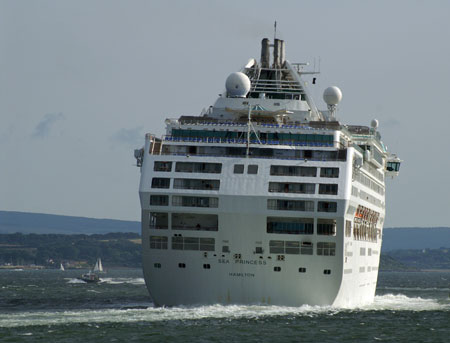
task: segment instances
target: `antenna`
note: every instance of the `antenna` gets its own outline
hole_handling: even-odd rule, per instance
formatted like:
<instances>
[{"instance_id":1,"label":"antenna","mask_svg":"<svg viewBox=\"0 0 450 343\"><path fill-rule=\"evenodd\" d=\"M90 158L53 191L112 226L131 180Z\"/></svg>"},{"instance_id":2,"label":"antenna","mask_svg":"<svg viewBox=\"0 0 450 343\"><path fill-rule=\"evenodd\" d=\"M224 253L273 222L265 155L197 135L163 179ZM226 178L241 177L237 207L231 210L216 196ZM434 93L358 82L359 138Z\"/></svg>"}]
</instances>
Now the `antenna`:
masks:
<instances>
[{"instance_id":1,"label":"antenna","mask_svg":"<svg viewBox=\"0 0 450 343\"><path fill-rule=\"evenodd\" d=\"M276 36L277 23L275 20L274 25L274 40L275 42Z\"/></svg>"}]
</instances>

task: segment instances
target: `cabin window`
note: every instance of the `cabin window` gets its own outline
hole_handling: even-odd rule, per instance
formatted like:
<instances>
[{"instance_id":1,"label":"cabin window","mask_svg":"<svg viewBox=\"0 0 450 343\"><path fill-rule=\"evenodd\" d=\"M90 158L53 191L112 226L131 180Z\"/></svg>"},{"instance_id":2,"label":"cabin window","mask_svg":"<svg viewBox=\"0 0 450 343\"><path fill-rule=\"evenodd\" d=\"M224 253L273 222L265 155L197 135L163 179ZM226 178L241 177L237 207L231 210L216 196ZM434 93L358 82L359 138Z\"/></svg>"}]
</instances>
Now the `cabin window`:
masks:
<instances>
[{"instance_id":1,"label":"cabin window","mask_svg":"<svg viewBox=\"0 0 450 343\"><path fill-rule=\"evenodd\" d=\"M318 203L318 212L337 212L337 204L336 202L332 202L320 201Z\"/></svg>"},{"instance_id":2,"label":"cabin window","mask_svg":"<svg viewBox=\"0 0 450 343\"><path fill-rule=\"evenodd\" d=\"M186 264L184 263L179 263L178 266L180 268L186 268Z\"/></svg>"},{"instance_id":3,"label":"cabin window","mask_svg":"<svg viewBox=\"0 0 450 343\"><path fill-rule=\"evenodd\" d=\"M270 241L269 242L269 252L272 254L300 254L300 242L298 241L286 241L276 240L272 240ZM278 260L284 260L284 255L279 255Z\"/></svg>"},{"instance_id":4,"label":"cabin window","mask_svg":"<svg viewBox=\"0 0 450 343\"><path fill-rule=\"evenodd\" d=\"M192 207L196 207L217 208L218 206L218 201L219 199L215 197L204 197L184 196L173 196L172 199L172 205L175 206Z\"/></svg>"},{"instance_id":5,"label":"cabin window","mask_svg":"<svg viewBox=\"0 0 450 343\"><path fill-rule=\"evenodd\" d=\"M213 238L186 237L181 236L173 236L172 239L172 250L182 250L205 251L215 251L215 239Z\"/></svg>"},{"instance_id":6,"label":"cabin window","mask_svg":"<svg viewBox=\"0 0 450 343\"><path fill-rule=\"evenodd\" d=\"M166 172L170 172L172 168L172 162L155 161L154 164L154 171Z\"/></svg>"},{"instance_id":7,"label":"cabin window","mask_svg":"<svg viewBox=\"0 0 450 343\"><path fill-rule=\"evenodd\" d=\"M280 272L281 271L281 267L277 266L275 266L274 269L275 272Z\"/></svg>"},{"instance_id":8,"label":"cabin window","mask_svg":"<svg viewBox=\"0 0 450 343\"><path fill-rule=\"evenodd\" d=\"M161 188L168 189L170 186L170 178L153 178L151 187L154 188Z\"/></svg>"},{"instance_id":9,"label":"cabin window","mask_svg":"<svg viewBox=\"0 0 450 343\"><path fill-rule=\"evenodd\" d=\"M220 163L212 163L190 162L177 162L176 165L175 170L176 172L193 173L211 173L220 174L222 169L222 164Z\"/></svg>"},{"instance_id":10,"label":"cabin window","mask_svg":"<svg viewBox=\"0 0 450 343\"><path fill-rule=\"evenodd\" d=\"M203 268L206 269L211 269L211 268L210 264L203 264Z\"/></svg>"},{"instance_id":11,"label":"cabin window","mask_svg":"<svg viewBox=\"0 0 450 343\"><path fill-rule=\"evenodd\" d=\"M257 174L258 170L258 165L248 165L248 168L247 173L250 174Z\"/></svg>"},{"instance_id":12,"label":"cabin window","mask_svg":"<svg viewBox=\"0 0 450 343\"><path fill-rule=\"evenodd\" d=\"M244 172L244 165L242 164L235 164L234 167L234 174L243 174Z\"/></svg>"},{"instance_id":13,"label":"cabin window","mask_svg":"<svg viewBox=\"0 0 450 343\"><path fill-rule=\"evenodd\" d=\"M214 214L208 214L186 213L172 213L172 230L181 230L204 231L218 231L218 215Z\"/></svg>"},{"instance_id":14,"label":"cabin window","mask_svg":"<svg viewBox=\"0 0 450 343\"><path fill-rule=\"evenodd\" d=\"M305 273L306 272L306 268L302 267L299 268L299 273Z\"/></svg>"},{"instance_id":15,"label":"cabin window","mask_svg":"<svg viewBox=\"0 0 450 343\"><path fill-rule=\"evenodd\" d=\"M329 269L325 269L324 272L325 275L330 275L331 274L331 270Z\"/></svg>"},{"instance_id":16,"label":"cabin window","mask_svg":"<svg viewBox=\"0 0 450 343\"><path fill-rule=\"evenodd\" d=\"M336 195L338 194L338 185L336 184L319 184L319 194Z\"/></svg>"},{"instance_id":17,"label":"cabin window","mask_svg":"<svg viewBox=\"0 0 450 343\"><path fill-rule=\"evenodd\" d=\"M294 200L269 199L268 198L267 204L267 208L270 210L276 210L297 211L314 211L314 201Z\"/></svg>"},{"instance_id":18,"label":"cabin window","mask_svg":"<svg viewBox=\"0 0 450 343\"><path fill-rule=\"evenodd\" d=\"M339 168L321 168L320 173L320 177L334 178L338 178L339 176Z\"/></svg>"},{"instance_id":19,"label":"cabin window","mask_svg":"<svg viewBox=\"0 0 450 343\"><path fill-rule=\"evenodd\" d=\"M315 184L313 183L296 183L274 182L269 182L269 192L291 193L308 194L314 194L315 192Z\"/></svg>"},{"instance_id":20,"label":"cabin window","mask_svg":"<svg viewBox=\"0 0 450 343\"><path fill-rule=\"evenodd\" d=\"M313 234L314 228L314 218L297 218L275 217L267 217L267 233L288 234Z\"/></svg>"},{"instance_id":21,"label":"cabin window","mask_svg":"<svg viewBox=\"0 0 450 343\"><path fill-rule=\"evenodd\" d=\"M150 236L150 249L168 249L168 237L162 236Z\"/></svg>"},{"instance_id":22,"label":"cabin window","mask_svg":"<svg viewBox=\"0 0 450 343\"><path fill-rule=\"evenodd\" d=\"M168 229L168 213L155 212L151 212L149 216L149 228L152 229Z\"/></svg>"},{"instance_id":23,"label":"cabin window","mask_svg":"<svg viewBox=\"0 0 450 343\"><path fill-rule=\"evenodd\" d=\"M168 206L169 199L168 195L151 195L150 198L150 205L157 206Z\"/></svg>"},{"instance_id":24,"label":"cabin window","mask_svg":"<svg viewBox=\"0 0 450 343\"><path fill-rule=\"evenodd\" d=\"M322 256L335 256L336 244L337 243L331 242L318 242L317 245L317 255Z\"/></svg>"},{"instance_id":25,"label":"cabin window","mask_svg":"<svg viewBox=\"0 0 450 343\"><path fill-rule=\"evenodd\" d=\"M312 177L316 177L317 172L317 168L315 167L308 167L290 166L276 165L272 165L270 169L270 175L281 176L295 176Z\"/></svg>"},{"instance_id":26,"label":"cabin window","mask_svg":"<svg viewBox=\"0 0 450 343\"><path fill-rule=\"evenodd\" d=\"M320 235L328 235L335 236L336 234L336 220L332 219L318 219L317 222L317 234Z\"/></svg>"},{"instance_id":27,"label":"cabin window","mask_svg":"<svg viewBox=\"0 0 450 343\"><path fill-rule=\"evenodd\" d=\"M176 178L175 180L174 178L174 183L173 188L176 189L185 189L206 190L219 190L220 184L220 180L195 179L182 179Z\"/></svg>"},{"instance_id":28,"label":"cabin window","mask_svg":"<svg viewBox=\"0 0 450 343\"><path fill-rule=\"evenodd\" d=\"M159 263L154 263L154 268L160 269L161 268L161 264Z\"/></svg>"},{"instance_id":29,"label":"cabin window","mask_svg":"<svg viewBox=\"0 0 450 343\"><path fill-rule=\"evenodd\" d=\"M348 220L346 220L345 235L347 237L351 237L352 233L351 234L352 222Z\"/></svg>"},{"instance_id":30,"label":"cabin window","mask_svg":"<svg viewBox=\"0 0 450 343\"><path fill-rule=\"evenodd\" d=\"M301 245L301 251L300 249L301 254L308 255L313 255L313 243L311 242L302 242Z\"/></svg>"}]
</instances>

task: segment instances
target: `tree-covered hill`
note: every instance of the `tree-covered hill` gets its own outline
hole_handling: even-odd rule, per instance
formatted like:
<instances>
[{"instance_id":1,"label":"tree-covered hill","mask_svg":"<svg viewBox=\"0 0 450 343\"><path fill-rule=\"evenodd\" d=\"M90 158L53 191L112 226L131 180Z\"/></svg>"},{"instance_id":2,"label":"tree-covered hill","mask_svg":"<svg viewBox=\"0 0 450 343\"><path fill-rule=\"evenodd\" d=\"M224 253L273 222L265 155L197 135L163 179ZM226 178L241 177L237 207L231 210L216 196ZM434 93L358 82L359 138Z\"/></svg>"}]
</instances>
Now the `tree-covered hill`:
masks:
<instances>
[{"instance_id":1,"label":"tree-covered hill","mask_svg":"<svg viewBox=\"0 0 450 343\"><path fill-rule=\"evenodd\" d=\"M113 233L102 235L86 235L82 234L74 235L52 234L25 234L17 233L15 234L0 234L0 264L27 265L34 264L49 267L59 267L60 263L70 266L92 266L95 262L97 258L101 258L105 267L121 266L122 267L141 267L141 253L140 236L135 233Z\"/></svg>"}]
</instances>

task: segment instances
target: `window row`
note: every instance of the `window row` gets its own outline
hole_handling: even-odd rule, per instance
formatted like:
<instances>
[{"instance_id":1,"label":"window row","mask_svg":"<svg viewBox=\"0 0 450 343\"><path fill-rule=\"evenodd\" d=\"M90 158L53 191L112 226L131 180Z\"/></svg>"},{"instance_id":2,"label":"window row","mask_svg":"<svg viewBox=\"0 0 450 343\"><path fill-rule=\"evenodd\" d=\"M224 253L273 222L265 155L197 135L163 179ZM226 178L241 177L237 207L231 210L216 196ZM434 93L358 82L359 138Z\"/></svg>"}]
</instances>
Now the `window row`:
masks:
<instances>
[{"instance_id":1,"label":"window row","mask_svg":"<svg viewBox=\"0 0 450 343\"><path fill-rule=\"evenodd\" d=\"M282 182L269 182L269 192L287 193L308 194L315 194L316 184L312 183L304 183ZM338 184L319 184L319 194L336 195L338 194Z\"/></svg>"},{"instance_id":2,"label":"window row","mask_svg":"<svg viewBox=\"0 0 450 343\"><path fill-rule=\"evenodd\" d=\"M172 214L161 212L150 212L148 215L148 227L151 229L165 230L169 229L169 218L171 218L171 230L182 230L205 231L218 231L219 226L218 223L218 215L214 214L181 213L170 213Z\"/></svg>"},{"instance_id":3,"label":"window row","mask_svg":"<svg viewBox=\"0 0 450 343\"><path fill-rule=\"evenodd\" d=\"M298 211L314 212L315 210L314 201L302 200L295 200L273 199L267 199L267 209L272 210ZM337 212L337 202L322 201L318 201L317 212Z\"/></svg>"},{"instance_id":4,"label":"window row","mask_svg":"<svg viewBox=\"0 0 450 343\"><path fill-rule=\"evenodd\" d=\"M272 165L270 169L270 175L279 176L289 176L312 177L317 177L317 167L306 167L296 166L276 165ZM333 178L339 178L339 168L331 167L320 167L320 177Z\"/></svg>"},{"instance_id":5,"label":"window row","mask_svg":"<svg viewBox=\"0 0 450 343\"><path fill-rule=\"evenodd\" d=\"M193 207L197 207L216 208L218 207L219 199L216 197L208 197L186 196L172 196L172 206ZM157 206L168 206L169 202L169 195L150 195L150 205Z\"/></svg>"},{"instance_id":6,"label":"window row","mask_svg":"<svg viewBox=\"0 0 450 343\"><path fill-rule=\"evenodd\" d=\"M346 161L347 155L347 149L335 150L316 150L294 149L280 149L268 148L263 145L258 145L258 147L250 146L247 156L247 148L242 145L241 147L222 145L215 146L207 145L181 145L163 144L161 153L157 155L198 156L219 157L238 157L263 158L299 160L318 161Z\"/></svg>"},{"instance_id":7,"label":"window row","mask_svg":"<svg viewBox=\"0 0 450 343\"><path fill-rule=\"evenodd\" d=\"M250 135L250 140L254 140L261 139L259 140L280 141L314 143L326 143L332 145L334 139L333 135L311 134L277 133L279 132L259 132L257 137L254 131ZM221 131L199 130L172 129L172 137L194 138L198 138L202 139L207 138L218 138L222 140L235 139L247 139L247 131Z\"/></svg>"},{"instance_id":8,"label":"window row","mask_svg":"<svg viewBox=\"0 0 450 343\"><path fill-rule=\"evenodd\" d=\"M313 242L286 241L276 240L270 240L269 245L270 253L277 254L296 254L313 255ZM316 249L316 254L320 256L336 256L336 243L332 242L318 242Z\"/></svg>"},{"instance_id":9,"label":"window row","mask_svg":"<svg viewBox=\"0 0 450 343\"><path fill-rule=\"evenodd\" d=\"M186 162L176 162L175 171L177 172L192 173L213 173L220 174L222 171L222 163L216 163ZM270 169L270 175L281 176L290 176L313 177L317 176L317 167L307 167L278 165L272 165ZM339 168L331 167L320 167L320 177L333 178L339 178ZM154 171L165 172L171 172L173 162L155 161L154 164ZM235 164L233 170L234 174L244 174L244 164ZM258 174L258 165L247 165L247 174Z\"/></svg>"},{"instance_id":10,"label":"window row","mask_svg":"<svg viewBox=\"0 0 450 343\"><path fill-rule=\"evenodd\" d=\"M176 162L175 170L176 172L193 173L211 173L220 174L222 170L222 163L213 163L191 162ZM172 166L173 162L155 161L154 164L154 171L167 172L172 172Z\"/></svg>"},{"instance_id":11,"label":"window row","mask_svg":"<svg viewBox=\"0 0 450 343\"><path fill-rule=\"evenodd\" d=\"M215 238L188 237L174 236L171 243L172 243L171 248L174 250L180 250L203 251L215 251ZM168 250L168 237L164 236L150 236L149 241L150 245L150 249L159 249Z\"/></svg>"},{"instance_id":12,"label":"window row","mask_svg":"<svg viewBox=\"0 0 450 343\"><path fill-rule=\"evenodd\" d=\"M219 190L220 186L220 180L191 179L174 178L173 189L183 189L204 190ZM165 178L154 177L152 180L152 188L170 189L170 178Z\"/></svg>"},{"instance_id":13,"label":"window row","mask_svg":"<svg viewBox=\"0 0 450 343\"><path fill-rule=\"evenodd\" d=\"M267 217L267 233L284 234L303 234L310 235L314 234L314 218L297 218L275 217ZM317 219L317 234L321 235L336 236L336 219Z\"/></svg>"},{"instance_id":14,"label":"window row","mask_svg":"<svg viewBox=\"0 0 450 343\"><path fill-rule=\"evenodd\" d=\"M354 169L353 172L353 180L357 181L362 184L368 187L376 192L381 195L385 195L385 191L384 187L379 184L367 176L363 174L360 170Z\"/></svg>"}]
</instances>

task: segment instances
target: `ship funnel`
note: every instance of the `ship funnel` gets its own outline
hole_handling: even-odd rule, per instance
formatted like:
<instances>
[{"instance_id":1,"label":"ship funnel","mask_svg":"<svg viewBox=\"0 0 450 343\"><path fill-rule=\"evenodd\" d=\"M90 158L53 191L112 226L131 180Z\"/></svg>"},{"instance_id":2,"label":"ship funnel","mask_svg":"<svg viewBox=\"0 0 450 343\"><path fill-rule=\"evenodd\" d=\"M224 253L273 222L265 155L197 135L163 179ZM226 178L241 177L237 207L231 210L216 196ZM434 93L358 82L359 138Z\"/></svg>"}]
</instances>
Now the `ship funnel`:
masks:
<instances>
[{"instance_id":1,"label":"ship funnel","mask_svg":"<svg viewBox=\"0 0 450 343\"><path fill-rule=\"evenodd\" d=\"M280 40L280 67L283 67L285 60L285 44L284 40Z\"/></svg>"},{"instance_id":2,"label":"ship funnel","mask_svg":"<svg viewBox=\"0 0 450 343\"><path fill-rule=\"evenodd\" d=\"M281 48L281 44L279 39L275 39L274 44L273 51L274 49L274 56L273 67L275 68L279 68L280 66L280 60Z\"/></svg>"},{"instance_id":3,"label":"ship funnel","mask_svg":"<svg viewBox=\"0 0 450 343\"><path fill-rule=\"evenodd\" d=\"M268 38L264 38L261 43L262 44L261 49L261 67L264 68L269 68L270 62L270 42Z\"/></svg>"}]
</instances>

